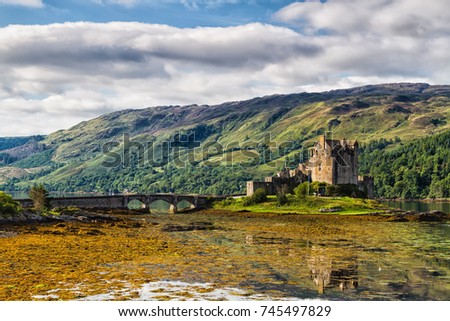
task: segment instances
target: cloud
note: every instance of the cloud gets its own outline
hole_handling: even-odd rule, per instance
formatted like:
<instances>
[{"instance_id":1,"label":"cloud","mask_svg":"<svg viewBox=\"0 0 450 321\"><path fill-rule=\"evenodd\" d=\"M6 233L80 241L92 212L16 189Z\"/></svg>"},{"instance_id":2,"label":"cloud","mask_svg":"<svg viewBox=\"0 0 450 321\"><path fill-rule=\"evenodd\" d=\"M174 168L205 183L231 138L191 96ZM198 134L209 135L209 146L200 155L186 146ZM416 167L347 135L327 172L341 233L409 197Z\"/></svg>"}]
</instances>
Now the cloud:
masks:
<instances>
[{"instance_id":1,"label":"cloud","mask_svg":"<svg viewBox=\"0 0 450 321\"><path fill-rule=\"evenodd\" d=\"M322 3L318 1L297 2L284 7L273 15L273 19L288 25L299 33L309 36L317 46L327 51L320 59L320 67L313 67L313 73L319 76L317 85L335 83L336 88L345 83L354 84L354 80L359 80L355 83L363 84L372 81L388 81L392 79L416 80L420 79L436 83L449 83L449 77L444 77L442 73L450 71L449 62L444 56L444 47L448 47L450 32L450 12L446 8L445 0L426 3L419 0L370 0L366 1L346 0L339 1L331 0ZM283 76L287 74L284 70L276 70ZM292 77L300 77L295 72Z\"/></svg>"},{"instance_id":2,"label":"cloud","mask_svg":"<svg viewBox=\"0 0 450 321\"><path fill-rule=\"evenodd\" d=\"M450 83L449 40L450 21L445 5L428 4L426 9L418 1L410 0L412 8L406 6L404 0L345 1L335 2L331 0L324 4L317 2L295 3L277 12L273 17L289 26L278 26L256 23L224 28L185 28L139 23L89 23L85 22L28 26L13 25L0 29L0 117L7 126L0 127L0 135L47 133L73 125L77 122L114 110L173 104L211 104L271 94L324 90L376 83L404 81L416 81L440 84Z\"/></svg>"},{"instance_id":3,"label":"cloud","mask_svg":"<svg viewBox=\"0 0 450 321\"><path fill-rule=\"evenodd\" d=\"M200 9L200 7L212 8L216 8L227 4L237 4L241 2L241 0L180 0L181 3L187 8L192 10L196 10Z\"/></svg>"},{"instance_id":4,"label":"cloud","mask_svg":"<svg viewBox=\"0 0 450 321\"><path fill-rule=\"evenodd\" d=\"M40 8L44 7L44 4L42 0L0 0L0 5L6 5L21 6L33 8Z\"/></svg>"},{"instance_id":5,"label":"cloud","mask_svg":"<svg viewBox=\"0 0 450 321\"><path fill-rule=\"evenodd\" d=\"M111 5L109 4L123 6L127 8L131 8L137 5L137 4L142 1L136 0L91 0L93 3L101 5Z\"/></svg>"},{"instance_id":6,"label":"cloud","mask_svg":"<svg viewBox=\"0 0 450 321\"><path fill-rule=\"evenodd\" d=\"M201 8L216 8L226 4L236 4L241 2L241 0L165 0L160 2L164 4L181 4L187 8L191 10L198 10ZM134 7L141 4L155 4L155 1L151 0L91 0L91 2L101 5L118 5L130 8Z\"/></svg>"},{"instance_id":7,"label":"cloud","mask_svg":"<svg viewBox=\"0 0 450 321\"><path fill-rule=\"evenodd\" d=\"M261 24L254 24L225 28L191 28L183 29L162 25L153 25L138 23L79 23L27 26L13 25L0 29L0 82L4 84L0 94L0 109L9 113L28 113L32 110L46 116L47 133L67 124L59 119L70 119L69 115L73 115L73 121L92 117L108 111L131 107L141 107L165 104L218 103L231 99L252 97L264 93L251 85L259 81L259 76L267 66L303 57L308 57L320 54L321 49L290 29ZM3 128L0 135L15 134L15 127ZM31 123L23 126L32 130L42 130ZM23 123L28 117L19 117Z\"/></svg>"},{"instance_id":8,"label":"cloud","mask_svg":"<svg viewBox=\"0 0 450 321\"><path fill-rule=\"evenodd\" d=\"M333 34L374 34L388 36L403 36L424 37L450 33L450 12L446 9L446 0L440 0L425 2L421 0L367 0L363 2L355 0L330 0L326 2L314 1L296 2L285 7L274 14L274 19L296 26L301 27L303 32L311 34L325 32Z\"/></svg>"}]
</instances>

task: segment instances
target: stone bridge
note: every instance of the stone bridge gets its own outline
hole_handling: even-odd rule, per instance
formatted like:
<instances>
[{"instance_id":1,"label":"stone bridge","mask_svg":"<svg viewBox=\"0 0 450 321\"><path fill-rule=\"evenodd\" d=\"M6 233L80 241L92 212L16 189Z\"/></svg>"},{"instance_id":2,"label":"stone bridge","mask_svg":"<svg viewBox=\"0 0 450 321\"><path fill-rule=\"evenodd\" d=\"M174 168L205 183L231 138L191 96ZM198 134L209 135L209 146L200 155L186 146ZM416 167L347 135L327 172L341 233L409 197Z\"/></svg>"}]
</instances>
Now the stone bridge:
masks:
<instances>
[{"instance_id":1,"label":"stone bridge","mask_svg":"<svg viewBox=\"0 0 450 321\"><path fill-rule=\"evenodd\" d=\"M226 198L226 196L187 194L124 194L122 195L94 196L74 197L53 197L49 198L52 207L63 207L74 206L80 208L122 209L128 209L129 202L136 200L142 203L142 208L149 208L151 203L161 200L167 202L170 206L170 212L175 213L179 210L178 205L181 201L187 201L190 205L189 209L204 208L212 201ZM32 207L33 205L31 199L19 199L18 202L24 207Z\"/></svg>"}]
</instances>

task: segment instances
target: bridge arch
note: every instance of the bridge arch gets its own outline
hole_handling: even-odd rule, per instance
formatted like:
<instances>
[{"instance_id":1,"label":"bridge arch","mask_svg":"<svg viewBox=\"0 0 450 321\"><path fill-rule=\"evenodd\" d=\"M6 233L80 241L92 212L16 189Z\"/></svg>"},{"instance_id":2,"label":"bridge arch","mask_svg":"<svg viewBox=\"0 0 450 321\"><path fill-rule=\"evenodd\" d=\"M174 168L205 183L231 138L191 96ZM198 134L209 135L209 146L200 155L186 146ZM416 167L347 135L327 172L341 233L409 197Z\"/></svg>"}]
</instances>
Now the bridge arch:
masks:
<instances>
[{"instance_id":1,"label":"bridge arch","mask_svg":"<svg viewBox=\"0 0 450 321\"><path fill-rule=\"evenodd\" d=\"M148 208L148 205L144 202L138 199L130 199L127 204L127 208L131 210L136 209L144 209Z\"/></svg>"},{"instance_id":2,"label":"bridge arch","mask_svg":"<svg viewBox=\"0 0 450 321\"><path fill-rule=\"evenodd\" d=\"M179 199L177 203L177 210L179 211L183 211L193 209L197 207L194 205L192 200L182 199L181 200Z\"/></svg>"},{"instance_id":3,"label":"bridge arch","mask_svg":"<svg viewBox=\"0 0 450 321\"><path fill-rule=\"evenodd\" d=\"M151 213L172 213L176 212L176 208L174 211L174 206L172 203L165 199L153 199L155 200L150 200L148 204L148 207Z\"/></svg>"}]
</instances>

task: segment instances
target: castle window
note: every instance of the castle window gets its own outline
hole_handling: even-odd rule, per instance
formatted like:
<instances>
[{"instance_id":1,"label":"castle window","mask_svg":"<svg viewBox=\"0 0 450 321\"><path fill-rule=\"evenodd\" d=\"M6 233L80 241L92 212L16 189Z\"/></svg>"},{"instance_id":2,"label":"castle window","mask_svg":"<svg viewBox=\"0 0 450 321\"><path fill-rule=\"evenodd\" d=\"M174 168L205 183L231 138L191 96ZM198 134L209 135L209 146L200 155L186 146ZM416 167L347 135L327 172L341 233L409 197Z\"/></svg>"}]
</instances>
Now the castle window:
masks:
<instances>
[{"instance_id":1,"label":"castle window","mask_svg":"<svg viewBox=\"0 0 450 321\"><path fill-rule=\"evenodd\" d=\"M319 165L319 171L321 171L322 167L320 162Z\"/></svg>"}]
</instances>

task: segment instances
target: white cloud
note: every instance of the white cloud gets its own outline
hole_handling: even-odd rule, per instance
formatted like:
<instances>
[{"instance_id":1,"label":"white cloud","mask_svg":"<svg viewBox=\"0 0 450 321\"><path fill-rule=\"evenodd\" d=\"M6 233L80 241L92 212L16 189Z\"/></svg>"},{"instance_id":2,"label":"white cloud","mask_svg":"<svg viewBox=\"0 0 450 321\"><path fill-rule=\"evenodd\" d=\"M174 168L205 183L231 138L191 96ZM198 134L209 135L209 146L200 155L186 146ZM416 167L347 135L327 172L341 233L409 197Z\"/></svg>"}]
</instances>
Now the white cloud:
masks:
<instances>
[{"instance_id":1,"label":"white cloud","mask_svg":"<svg viewBox=\"0 0 450 321\"><path fill-rule=\"evenodd\" d=\"M21 6L33 8L40 8L44 7L44 4L42 0L0 0L0 5L8 5Z\"/></svg>"},{"instance_id":2,"label":"white cloud","mask_svg":"<svg viewBox=\"0 0 450 321\"><path fill-rule=\"evenodd\" d=\"M214 8L219 7L223 5L230 4L236 4L241 2L241 0L165 0L160 2L170 4L181 4L187 8L191 10L197 10L204 7L207 8ZM155 4L159 2L151 0L91 0L91 2L101 5L119 5L130 8L136 6L140 4Z\"/></svg>"},{"instance_id":3,"label":"white cloud","mask_svg":"<svg viewBox=\"0 0 450 321\"><path fill-rule=\"evenodd\" d=\"M106 5L110 4L123 6L129 8L131 8L137 5L140 1L138 0L91 0L93 3L101 5Z\"/></svg>"},{"instance_id":4,"label":"white cloud","mask_svg":"<svg viewBox=\"0 0 450 321\"><path fill-rule=\"evenodd\" d=\"M228 4L236 4L241 2L241 0L180 0L180 1L183 5L189 9L193 10L197 10L201 7L212 8L220 7L220 6ZM167 1L170 2L170 0Z\"/></svg>"},{"instance_id":5,"label":"white cloud","mask_svg":"<svg viewBox=\"0 0 450 321\"><path fill-rule=\"evenodd\" d=\"M269 25L255 24L226 28L203 28L183 29L162 25L152 25L137 23L113 23L101 24L80 22L38 26L10 26L0 29L0 81L3 85L0 95L0 110L9 115L13 113L45 115L46 133L67 125L67 119L73 116L72 124L83 116L87 118L118 109L166 104L217 103L232 99L246 98L267 93L252 85L262 77L267 78L263 71L266 66L281 63L294 57L309 57L316 54L321 50L306 38L289 29ZM31 132L43 130L36 122L24 123L36 117L17 117L16 122L23 122L21 133L27 128ZM18 129L14 127L2 127L0 135L13 135Z\"/></svg>"},{"instance_id":6,"label":"white cloud","mask_svg":"<svg viewBox=\"0 0 450 321\"><path fill-rule=\"evenodd\" d=\"M303 31L312 34L326 31L335 34L375 34L387 36L409 36L422 37L433 36L437 33L450 34L450 11L446 9L448 5L448 0L435 0L431 1L415 0L367 0L363 1L353 0L329 0L323 3L318 1L296 2L285 7L274 14L276 20L301 27Z\"/></svg>"},{"instance_id":7,"label":"white cloud","mask_svg":"<svg viewBox=\"0 0 450 321\"><path fill-rule=\"evenodd\" d=\"M365 84L402 81L440 83L450 83L450 66L448 54L450 47L446 6L422 8L419 2L411 0L412 9L406 8L403 0L385 1L372 0L367 2L343 1L336 3L296 3L276 13L276 18L293 25L293 29L257 23L225 28L177 28L165 25L154 25L139 23L71 23L35 26L10 26L0 29L0 115L3 125L0 129L0 135L48 133L109 111L169 104L212 104L270 94L333 89Z\"/></svg>"}]
</instances>

